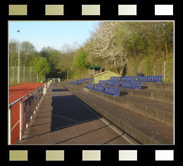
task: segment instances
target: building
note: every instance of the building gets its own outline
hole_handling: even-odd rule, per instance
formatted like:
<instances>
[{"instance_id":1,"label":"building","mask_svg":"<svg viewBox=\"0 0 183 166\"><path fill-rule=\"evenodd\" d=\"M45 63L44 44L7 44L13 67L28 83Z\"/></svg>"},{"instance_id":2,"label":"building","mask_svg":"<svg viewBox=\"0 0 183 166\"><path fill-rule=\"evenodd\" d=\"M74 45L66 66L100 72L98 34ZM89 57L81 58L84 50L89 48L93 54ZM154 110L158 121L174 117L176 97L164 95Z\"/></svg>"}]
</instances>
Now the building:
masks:
<instances>
[{"instance_id":1,"label":"building","mask_svg":"<svg viewBox=\"0 0 183 166\"><path fill-rule=\"evenodd\" d=\"M103 71L102 66L92 66L88 68L88 70L89 78L93 78L94 75L97 74L101 73Z\"/></svg>"},{"instance_id":2,"label":"building","mask_svg":"<svg viewBox=\"0 0 183 166\"><path fill-rule=\"evenodd\" d=\"M121 77L121 75L119 74L114 73L114 72L109 71L105 71L98 74L95 74L93 79L93 83L98 83L100 79L101 80L109 80L111 76L112 77Z\"/></svg>"}]
</instances>

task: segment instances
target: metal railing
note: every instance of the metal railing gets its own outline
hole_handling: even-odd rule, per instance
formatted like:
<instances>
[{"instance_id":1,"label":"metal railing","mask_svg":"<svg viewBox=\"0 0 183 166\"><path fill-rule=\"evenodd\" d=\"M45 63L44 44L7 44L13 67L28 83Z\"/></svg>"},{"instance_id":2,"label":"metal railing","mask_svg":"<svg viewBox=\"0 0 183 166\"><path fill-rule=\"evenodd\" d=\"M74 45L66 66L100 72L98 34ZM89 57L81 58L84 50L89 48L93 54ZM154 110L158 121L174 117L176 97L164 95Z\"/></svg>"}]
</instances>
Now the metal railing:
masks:
<instances>
[{"instance_id":1,"label":"metal railing","mask_svg":"<svg viewBox=\"0 0 183 166\"><path fill-rule=\"evenodd\" d=\"M28 127L28 124L32 118L33 113L35 113L35 111L38 107L43 96L46 92L45 84L41 86L28 93L10 104L9 103L8 116L8 145L11 145L12 139L12 132L17 125L19 124L19 134L18 132L19 140L23 139L22 138L22 134L25 128ZM13 112L12 106L14 106L14 105L19 102L19 119L18 119L13 127L11 126L12 114L12 110Z\"/></svg>"}]
</instances>

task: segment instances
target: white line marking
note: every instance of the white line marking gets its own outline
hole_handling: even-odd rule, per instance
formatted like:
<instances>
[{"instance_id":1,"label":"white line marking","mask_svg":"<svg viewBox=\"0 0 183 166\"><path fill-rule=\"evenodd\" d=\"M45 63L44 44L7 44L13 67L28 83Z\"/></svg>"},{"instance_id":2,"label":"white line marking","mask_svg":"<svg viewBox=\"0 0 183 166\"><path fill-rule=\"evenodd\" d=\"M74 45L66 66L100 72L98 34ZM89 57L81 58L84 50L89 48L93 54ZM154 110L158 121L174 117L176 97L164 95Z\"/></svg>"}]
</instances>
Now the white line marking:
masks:
<instances>
[{"instance_id":1,"label":"white line marking","mask_svg":"<svg viewBox=\"0 0 183 166\"><path fill-rule=\"evenodd\" d=\"M18 120L16 124L12 127L11 131L14 129L19 122L21 120Z\"/></svg>"},{"instance_id":2,"label":"white line marking","mask_svg":"<svg viewBox=\"0 0 183 166\"><path fill-rule=\"evenodd\" d=\"M131 144L135 144L127 138L116 130L112 125L111 127L111 122L107 121L109 120L103 120L106 118L102 118L100 117L95 113L93 113L95 112L91 110L87 105L83 103L75 96L74 96L81 104L85 106L85 108L86 108L98 118L100 118L101 122L102 121L107 125L115 132L128 142Z\"/></svg>"},{"instance_id":3,"label":"white line marking","mask_svg":"<svg viewBox=\"0 0 183 166\"><path fill-rule=\"evenodd\" d=\"M111 122L106 119L103 117L102 118L100 117L92 110L83 102L79 101L81 100L79 99L69 90L71 93L75 98L76 99L83 105L92 113L98 118L100 119L107 125L115 132L128 142L131 144L134 144L134 142L133 142L120 133L113 127L111 126ZM65 86L64 88L66 89Z\"/></svg>"},{"instance_id":4,"label":"white line marking","mask_svg":"<svg viewBox=\"0 0 183 166\"><path fill-rule=\"evenodd\" d=\"M101 118L95 113L93 113L95 112L91 110L87 105L80 101L77 97L73 95L80 103L92 113L98 118Z\"/></svg>"}]
</instances>

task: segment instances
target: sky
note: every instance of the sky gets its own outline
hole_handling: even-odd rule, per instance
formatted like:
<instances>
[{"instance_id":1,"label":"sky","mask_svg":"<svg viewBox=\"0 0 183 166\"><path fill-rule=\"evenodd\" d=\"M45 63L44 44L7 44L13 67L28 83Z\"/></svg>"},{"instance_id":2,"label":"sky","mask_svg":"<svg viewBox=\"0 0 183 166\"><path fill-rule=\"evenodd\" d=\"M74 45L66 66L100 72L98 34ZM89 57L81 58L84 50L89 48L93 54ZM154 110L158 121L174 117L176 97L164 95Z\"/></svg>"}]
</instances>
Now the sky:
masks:
<instances>
[{"instance_id":1,"label":"sky","mask_svg":"<svg viewBox=\"0 0 183 166\"><path fill-rule=\"evenodd\" d=\"M98 22L96 21L9 21L9 41L12 39L19 40L19 34L16 30L20 30L20 42L27 41L31 42L35 47L37 51L39 51L44 47L45 47L49 46L58 50L62 50L63 49L65 44L70 44L68 45L76 46L76 41L80 47L90 36L92 31L93 31L94 27Z\"/></svg>"}]
</instances>

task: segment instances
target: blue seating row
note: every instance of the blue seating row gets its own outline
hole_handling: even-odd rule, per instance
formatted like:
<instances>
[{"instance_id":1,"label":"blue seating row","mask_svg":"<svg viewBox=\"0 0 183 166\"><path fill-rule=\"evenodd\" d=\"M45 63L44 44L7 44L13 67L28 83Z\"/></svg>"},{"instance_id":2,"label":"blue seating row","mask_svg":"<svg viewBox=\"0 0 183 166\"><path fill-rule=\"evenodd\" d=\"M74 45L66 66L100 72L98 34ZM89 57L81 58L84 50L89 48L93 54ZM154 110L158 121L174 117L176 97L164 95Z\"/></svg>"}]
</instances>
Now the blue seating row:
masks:
<instances>
[{"instance_id":1,"label":"blue seating row","mask_svg":"<svg viewBox=\"0 0 183 166\"><path fill-rule=\"evenodd\" d=\"M108 81L106 80L99 80L98 84L107 85L108 83Z\"/></svg>"},{"instance_id":2,"label":"blue seating row","mask_svg":"<svg viewBox=\"0 0 183 166\"><path fill-rule=\"evenodd\" d=\"M122 81L135 81L137 77L135 76L123 76L122 79Z\"/></svg>"},{"instance_id":3,"label":"blue seating row","mask_svg":"<svg viewBox=\"0 0 183 166\"><path fill-rule=\"evenodd\" d=\"M105 87L105 89L104 93L109 94L115 96L120 96L120 88L109 87Z\"/></svg>"},{"instance_id":4,"label":"blue seating row","mask_svg":"<svg viewBox=\"0 0 183 166\"><path fill-rule=\"evenodd\" d=\"M77 79L76 81L72 82L70 82L70 84L75 85L81 84L89 81L90 82L94 79L92 78L85 78L81 79Z\"/></svg>"},{"instance_id":5,"label":"blue seating row","mask_svg":"<svg viewBox=\"0 0 183 166\"><path fill-rule=\"evenodd\" d=\"M164 76L139 76L139 79L137 79L141 82L160 82L161 84L163 77Z\"/></svg>"},{"instance_id":6,"label":"blue seating row","mask_svg":"<svg viewBox=\"0 0 183 166\"><path fill-rule=\"evenodd\" d=\"M89 81L89 82L93 81L93 78L83 78L82 81L83 84L84 82Z\"/></svg>"},{"instance_id":7,"label":"blue seating row","mask_svg":"<svg viewBox=\"0 0 183 166\"><path fill-rule=\"evenodd\" d=\"M87 84L87 88L92 89L94 88L94 85L92 84Z\"/></svg>"},{"instance_id":8,"label":"blue seating row","mask_svg":"<svg viewBox=\"0 0 183 166\"><path fill-rule=\"evenodd\" d=\"M115 96L120 96L120 88L110 87L105 87L101 85L88 84L86 88L95 90L101 92Z\"/></svg>"},{"instance_id":9,"label":"blue seating row","mask_svg":"<svg viewBox=\"0 0 183 166\"><path fill-rule=\"evenodd\" d=\"M110 80L119 81L121 80L121 77L110 77Z\"/></svg>"},{"instance_id":10,"label":"blue seating row","mask_svg":"<svg viewBox=\"0 0 183 166\"><path fill-rule=\"evenodd\" d=\"M119 88L120 84L120 81L110 80L109 79L108 85L113 86L118 86Z\"/></svg>"},{"instance_id":11,"label":"blue seating row","mask_svg":"<svg viewBox=\"0 0 183 166\"><path fill-rule=\"evenodd\" d=\"M141 89L141 82L137 81L138 80L130 81L122 81L122 84L121 81L119 81L109 80L108 83L109 86L123 87L127 88L140 89Z\"/></svg>"},{"instance_id":12,"label":"blue seating row","mask_svg":"<svg viewBox=\"0 0 183 166\"><path fill-rule=\"evenodd\" d=\"M121 87L135 89L139 89L140 91L141 87L141 82L122 82L122 83Z\"/></svg>"},{"instance_id":13,"label":"blue seating row","mask_svg":"<svg viewBox=\"0 0 183 166\"><path fill-rule=\"evenodd\" d=\"M104 90L104 86L100 85L94 85L94 88L93 89L97 91L103 92Z\"/></svg>"},{"instance_id":14,"label":"blue seating row","mask_svg":"<svg viewBox=\"0 0 183 166\"><path fill-rule=\"evenodd\" d=\"M75 85L77 85L77 82L70 82L70 84Z\"/></svg>"}]
</instances>

